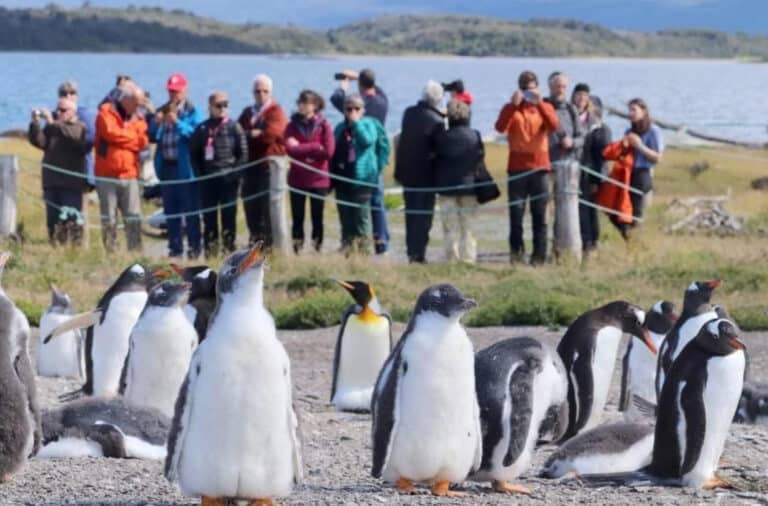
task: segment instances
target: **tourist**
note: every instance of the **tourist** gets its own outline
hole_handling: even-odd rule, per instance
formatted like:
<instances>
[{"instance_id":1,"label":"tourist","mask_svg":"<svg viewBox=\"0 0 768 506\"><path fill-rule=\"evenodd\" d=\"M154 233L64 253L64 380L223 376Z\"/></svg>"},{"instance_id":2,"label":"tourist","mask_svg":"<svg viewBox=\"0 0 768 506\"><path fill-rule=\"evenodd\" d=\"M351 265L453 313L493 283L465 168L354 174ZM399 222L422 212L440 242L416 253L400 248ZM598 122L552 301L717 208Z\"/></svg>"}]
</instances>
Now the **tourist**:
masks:
<instances>
[{"instance_id":1,"label":"tourist","mask_svg":"<svg viewBox=\"0 0 768 506\"><path fill-rule=\"evenodd\" d=\"M207 177L199 186L204 229L203 236L204 257L209 258L219 255L219 214L221 218L221 243L225 255L236 251L236 222L238 194L241 172L238 168L247 162L247 142L241 126L229 117L229 99L224 92L214 92L209 97L209 118L198 126L190 140L190 156L193 168L198 177Z\"/></svg>"},{"instance_id":2,"label":"tourist","mask_svg":"<svg viewBox=\"0 0 768 506\"><path fill-rule=\"evenodd\" d=\"M292 230L293 250L297 255L302 249L305 241L304 224L306 201L309 200L312 227L311 234L312 246L315 252L321 252L324 235L323 217L325 200L331 186L331 181L328 175L329 163L335 148L333 128L322 114L325 102L319 94L311 90L303 90L299 95L297 102L298 111L292 116L285 133L285 143L287 154L293 159L288 176L288 183L291 189L290 202L293 223Z\"/></svg>"},{"instance_id":3,"label":"tourist","mask_svg":"<svg viewBox=\"0 0 768 506\"><path fill-rule=\"evenodd\" d=\"M87 182L91 187L95 186L93 153L92 153L95 125L95 117L86 107L78 104L78 88L76 82L69 80L61 83L58 88L58 95L59 99L66 98L73 100L76 106L76 118L86 126L86 166Z\"/></svg>"},{"instance_id":4,"label":"tourist","mask_svg":"<svg viewBox=\"0 0 768 506\"><path fill-rule=\"evenodd\" d=\"M629 103L629 115L631 123L630 128L626 130L625 136L630 146L634 148L634 158L630 186L641 191L643 196L631 191L631 197L634 217L642 219L644 211L648 204L653 187L653 168L661 160L664 148L664 143L661 131L653 122L646 102L640 98L634 98ZM636 226L640 223L634 218L632 226Z\"/></svg>"},{"instance_id":5,"label":"tourist","mask_svg":"<svg viewBox=\"0 0 768 506\"><path fill-rule=\"evenodd\" d=\"M363 69L358 73L347 71L343 73L347 78L339 80L339 86L331 97L331 103L344 115L344 103L349 91L349 79L357 79L359 92L364 102L366 116L377 119L382 125L386 125L386 118L388 110L388 98L382 89L376 85L375 73L370 69ZM374 246L376 254L383 254L387 252L390 238L389 234L386 214L383 199L383 179L380 177L377 188L373 188L371 195L371 216L373 223Z\"/></svg>"},{"instance_id":6,"label":"tourist","mask_svg":"<svg viewBox=\"0 0 768 506\"><path fill-rule=\"evenodd\" d=\"M371 228L370 216L371 194L378 184L380 175L388 160L389 146L382 124L375 118L364 116L364 100L358 95L348 95L344 101L344 120L336 126L334 133L336 147L331 164L331 172L347 179L355 180L357 184L340 180L334 181L334 186L341 226L342 251L348 254L353 252L368 253Z\"/></svg>"},{"instance_id":7,"label":"tourist","mask_svg":"<svg viewBox=\"0 0 768 506\"><path fill-rule=\"evenodd\" d=\"M157 109L150 122L149 130L151 139L156 143L154 166L156 174L161 183L162 198L168 233L168 257L173 258L181 258L184 252L182 217L187 240L187 258L192 259L199 258L201 251L201 242L199 208L200 204L197 183L193 181L195 177L190 160L189 141L197 126L202 122L203 116L187 96L188 84L186 77L180 73L174 73L168 78L166 87L169 99L165 104ZM190 180L188 183L162 184L166 181Z\"/></svg>"},{"instance_id":8,"label":"tourist","mask_svg":"<svg viewBox=\"0 0 768 506\"><path fill-rule=\"evenodd\" d=\"M142 251L141 232L141 202L138 182L139 170L139 153L148 145L147 123L137 112L143 97L142 90L132 82L121 88L117 103L107 102L100 106L96 121L95 144L95 162L96 188L99 199L102 229L102 242L108 252L115 251L117 244L117 210L119 209L124 222L128 251Z\"/></svg>"},{"instance_id":9,"label":"tourist","mask_svg":"<svg viewBox=\"0 0 768 506\"><path fill-rule=\"evenodd\" d=\"M550 75L548 80L550 95L544 100L552 105L558 115L559 127L556 131L551 132L549 136L549 152L550 162L557 168L558 163L565 163L571 161L580 161L584 140L584 133L579 125L577 109L568 99L567 93L568 85L568 78L565 73L557 71Z\"/></svg>"},{"instance_id":10,"label":"tourist","mask_svg":"<svg viewBox=\"0 0 768 506\"><path fill-rule=\"evenodd\" d=\"M32 112L32 120L29 126L28 135L30 143L44 151L42 174L43 197L46 210L46 221L49 241L52 245L69 243L80 246L83 238L83 228L85 224L82 217L83 201L83 193L87 188L86 174L87 168L87 154L90 148L87 136L88 127L78 118L76 102L66 95L59 99L55 115L46 110L36 110ZM77 176L63 173L58 169L76 173ZM45 126L40 125L41 116L45 121Z\"/></svg>"},{"instance_id":11,"label":"tourist","mask_svg":"<svg viewBox=\"0 0 768 506\"><path fill-rule=\"evenodd\" d=\"M396 148L394 177L404 187L403 194L405 206L405 228L407 255L410 262L425 263L430 230L432 225L435 202L435 191L422 191L435 186L434 165L434 155L431 148L431 138L435 130L445 130L445 115L439 108L443 98L443 87L437 82L429 80L423 90L421 100L406 109L403 116L400 136Z\"/></svg>"},{"instance_id":12,"label":"tourist","mask_svg":"<svg viewBox=\"0 0 768 506\"><path fill-rule=\"evenodd\" d=\"M473 94L466 90L463 80L458 79L451 82L442 84L445 91L450 93L450 98L453 100L458 100L465 103L466 105L471 106L474 100Z\"/></svg>"},{"instance_id":13,"label":"tourist","mask_svg":"<svg viewBox=\"0 0 768 506\"><path fill-rule=\"evenodd\" d=\"M510 222L509 242L512 262L524 261L525 255L523 236L523 218L526 201L529 201L533 232L533 251L531 257L531 264L540 264L546 262L547 240L546 211L549 194L549 184L547 175L550 170L548 135L559 128L558 116L551 105L542 100L537 77L533 72L523 71L518 78L518 88L513 94L510 102L503 106L495 123L496 130L507 136L509 151L507 170L509 177L507 185Z\"/></svg>"},{"instance_id":14,"label":"tourist","mask_svg":"<svg viewBox=\"0 0 768 506\"><path fill-rule=\"evenodd\" d=\"M283 157L286 153L284 143L284 134L287 123L287 118L281 106L272 98L273 82L269 76L260 73L253 81L254 104L245 108L237 120L245 132L248 143L248 152L249 162L260 162L249 167L243 173L242 195L246 221L249 231L249 245L263 240L265 248L271 248L273 240L270 212L270 179L272 172L277 177L283 169L284 159L275 157Z\"/></svg>"},{"instance_id":15,"label":"tourist","mask_svg":"<svg viewBox=\"0 0 768 506\"><path fill-rule=\"evenodd\" d=\"M446 257L450 261L457 260L468 263L476 263L477 247L470 226L475 217L478 205L473 184L478 165L484 161L484 147L480 133L469 126L470 112L469 106L465 102L453 99L449 103L447 108L448 130L437 129L433 134L432 143L435 155L434 166L436 187L447 189L438 191L440 198L440 210L442 219ZM467 188L456 188L464 185Z\"/></svg>"}]
</instances>

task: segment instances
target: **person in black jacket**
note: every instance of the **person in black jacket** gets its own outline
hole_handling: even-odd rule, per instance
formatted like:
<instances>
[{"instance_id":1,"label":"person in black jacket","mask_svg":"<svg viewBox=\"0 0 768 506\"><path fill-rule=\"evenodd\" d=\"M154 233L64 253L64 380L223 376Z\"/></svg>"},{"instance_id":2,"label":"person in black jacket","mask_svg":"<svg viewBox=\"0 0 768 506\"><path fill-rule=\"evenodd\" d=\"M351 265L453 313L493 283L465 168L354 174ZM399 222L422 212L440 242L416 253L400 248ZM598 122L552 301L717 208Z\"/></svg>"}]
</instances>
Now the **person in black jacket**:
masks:
<instances>
[{"instance_id":1,"label":"person in black jacket","mask_svg":"<svg viewBox=\"0 0 768 506\"><path fill-rule=\"evenodd\" d=\"M586 133L581 161L582 166L607 176L607 163L602 154L604 149L612 141L612 133L609 126L602 121L603 106L600 98L596 96L590 96L590 101L588 107L588 115L585 121L584 129ZM600 234L598 210L593 207L580 202L579 209L579 217L583 248L584 252L589 252L596 249ZM580 177L580 189L583 199L591 203L595 203L598 188L602 181L600 177L582 170Z\"/></svg>"},{"instance_id":2,"label":"person in black jacket","mask_svg":"<svg viewBox=\"0 0 768 506\"><path fill-rule=\"evenodd\" d=\"M432 225L436 193L417 189L433 187L435 182L433 166L434 158L430 144L430 137L438 131L445 130L444 113L437 109L443 97L443 87L437 82L430 80L425 85L421 100L415 105L408 107L403 114L401 131L395 154L395 179L405 187L403 193L406 212L405 218L407 254L410 262L426 263L426 250ZM409 186L417 191L408 191Z\"/></svg>"},{"instance_id":3,"label":"person in black jacket","mask_svg":"<svg viewBox=\"0 0 768 506\"><path fill-rule=\"evenodd\" d=\"M206 210L203 214L204 229L203 240L206 259L219 253L219 232L217 207L221 215L221 237L225 255L235 251L236 231L237 197L242 171L236 168L246 163L248 156L247 141L243 130L237 121L231 120L229 116L229 104L227 95L221 92L214 92L209 97L209 105L210 117L197 127L190 141L190 155L193 168L198 176L220 175L203 181L200 185L201 195L201 207Z\"/></svg>"},{"instance_id":4,"label":"person in black jacket","mask_svg":"<svg viewBox=\"0 0 768 506\"><path fill-rule=\"evenodd\" d=\"M440 198L440 208L443 225L445 250L448 260L458 260L469 263L475 263L477 254L476 242L470 229L470 224L476 213L478 205L473 186L477 165L484 160L484 148L480 133L469 126L470 110L466 103L452 99L447 108L448 130L435 132L432 137L432 143L435 155L435 185L446 189L438 191Z\"/></svg>"}]
</instances>

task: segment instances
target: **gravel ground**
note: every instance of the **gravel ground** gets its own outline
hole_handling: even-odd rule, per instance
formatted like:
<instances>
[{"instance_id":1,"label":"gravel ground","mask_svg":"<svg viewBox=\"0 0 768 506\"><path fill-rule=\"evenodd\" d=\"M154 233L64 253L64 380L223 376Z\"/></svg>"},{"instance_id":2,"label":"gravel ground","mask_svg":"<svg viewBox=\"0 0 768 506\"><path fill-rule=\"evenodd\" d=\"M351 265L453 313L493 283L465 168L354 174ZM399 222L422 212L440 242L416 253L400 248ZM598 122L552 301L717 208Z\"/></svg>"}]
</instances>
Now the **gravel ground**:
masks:
<instances>
[{"instance_id":1,"label":"gravel ground","mask_svg":"<svg viewBox=\"0 0 768 506\"><path fill-rule=\"evenodd\" d=\"M648 487L597 487L578 482L562 484L537 478L538 470L553 448L545 447L537 452L533 467L519 481L533 489L533 495L509 497L493 493L488 484L465 483L464 488L470 496L460 499L438 499L425 494L400 497L393 488L370 477L370 417L365 415L335 413L327 401L330 389L332 353L337 327L310 331L288 331L279 333L292 359L296 403L302 422L306 480L290 497L280 500L280 504L509 504L549 504L554 505L587 504L768 504L768 458L764 453L768 447L768 426L733 426L723 456L727 464L720 473L739 487L739 491L697 492L676 488ZM194 500L182 496L175 485L168 483L162 475L162 462L110 459L77 459L43 460L32 459L13 480L0 486L0 504L81 504L170 505L197 504ZM469 330L477 350L503 338L526 335L538 337L554 346L561 334L541 328L487 328ZM768 333L745 333L744 338L751 352L753 380L768 382ZM77 387L77 382L41 378L38 384L43 408L57 405L56 396ZM605 419L616 419L619 377L617 370Z\"/></svg>"}]
</instances>

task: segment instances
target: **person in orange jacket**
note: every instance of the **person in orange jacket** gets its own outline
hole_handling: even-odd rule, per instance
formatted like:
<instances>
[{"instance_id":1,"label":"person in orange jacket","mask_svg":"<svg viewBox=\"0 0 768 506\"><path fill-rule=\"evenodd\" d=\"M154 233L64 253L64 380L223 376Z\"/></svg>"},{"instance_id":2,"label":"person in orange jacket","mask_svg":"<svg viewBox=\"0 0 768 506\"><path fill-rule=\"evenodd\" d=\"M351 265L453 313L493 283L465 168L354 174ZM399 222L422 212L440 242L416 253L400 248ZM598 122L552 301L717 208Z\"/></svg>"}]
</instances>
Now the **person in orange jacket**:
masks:
<instances>
[{"instance_id":1,"label":"person in orange jacket","mask_svg":"<svg viewBox=\"0 0 768 506\"><path fill-rule=\"evenodd\" d=\"M148 144L147 124L137 111L145 97L141 89L132 82L124 85L120 90L119 100L115 103L108 102L101 105L97 116L94 146L96 157L95 163L96 187L99 199L102 228L102 242L107 252L112 252L116 249L117 210L119 209L124 221L128 251L138 251L142 250L141 233L141 204L138 180L140 163L139 154Z\"/></svg>"},{"instance_id":2,"label":"person in orange jacket","mask_svg":"<svg viewBox=\"0 0 768 506\"><path fill-rule=\"evenodd\" d=\"M595 200L596 204L614 212L609 212L609 219L621 233L624 239L628 239L628 231L633 222L633 206L628 188L630 183L634 161L634 149L626 136L620 140L607 145L603 151L603 158L607 161L614 161L613 166L609 176L610 180L603 181L599 188Z\"/></svg>"},{"instance_id":3,"label":"person in orange jacket","mask_svg":"<svg viewBox=\"0 0 768 506\"><path fill-rule=\"evenodd\" d=\"M558 117L552 105L543 101L538 86L538 78L532 71L525 71L520 74L518 81L519 89L515 90L510 102L504 105L500 112L495 125L496 131L507 134L509 153L507 172L516 179L508 181L508 195L510 222L509 242L512 262L524 260L523 228L522 223L526 200L529 199L533 225L533 251L531 257L531 264L540 264L546 262L547 242L546 209L549 196L549 187L547 173L551 170L549 152L548 135L559 128Z\"/></svg>"}]
</instances>

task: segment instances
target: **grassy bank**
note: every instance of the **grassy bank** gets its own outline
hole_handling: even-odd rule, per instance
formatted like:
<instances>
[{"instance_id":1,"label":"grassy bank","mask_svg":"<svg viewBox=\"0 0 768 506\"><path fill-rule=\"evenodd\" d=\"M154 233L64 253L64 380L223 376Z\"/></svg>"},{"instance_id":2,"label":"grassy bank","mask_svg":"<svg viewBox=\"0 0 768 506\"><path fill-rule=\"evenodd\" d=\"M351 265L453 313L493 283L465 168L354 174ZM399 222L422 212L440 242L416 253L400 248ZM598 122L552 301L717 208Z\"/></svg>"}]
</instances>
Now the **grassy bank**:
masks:
<instances>
[{"instance_id":1,"label":"grassy bank","mask_svg":"<svg viewBox=\"0 0 768 506\"><path fill-rule=\"evenodd\" d=\"M372 282L380 299L398 321L406 319L420 290L436 282L451 282L478 299L480 306L468 315L467 322L475 326L529 324L566 325L582 311L620 297L647 306L663 297L681 304L682 292L691 280L719 277L725 281L714 299L726 305L743 329L768 329L768 234L768 210L765 193L750 189L749 181L766 173L768 154L742 150L702 149L669 149L657 170L654 203L638 236L627 245L604 220L601 248L580 267L554 264L541 268L486 262L473 266L434 262L423 267L404 264L401 256L345 259L333 252L337 244L329 237L325 254L271 259L267 278L267 300L281 328L307 328L337 324L341 313L351 300L331 279L364 279ZM48 285L53 282L70 292L80 308L89 308L119 271L135 259L124 253L108 257L100 247L98 229L92 230L88 250L51 249L47 243L40 194L39 168L32 162L23 162L19 184L19 220L23 227L24 243L7 245L15 254L2 280L7 291L34 321L48 301ZM746 218L746 233L737 236L669 235L663 231L670 220L664 213L669 203L677 197L723 194L732 194L726 206L732 214ZM504 253L508 222L505 212L478 215L486 228L478 233L482 251ZM15 153L26 158L39 158L39 153L20 140L0 140L0 153ZM498 177L502 177L505 155L503 146L488 146L488 163ZM711 168L694 179L686 169L692 162L707 160ZM391 215L395 244L402 245L402 215ZM331 229L337 220L333 206L327 206L327 222ZM432 233L437 249L442 231L437 221ZM162 244L148 244L148 252L163 252ZM163 262L161 258L137 259L154 264ZM96 207L89 212L95 222Z\"/></svg>"}]
</instances>

